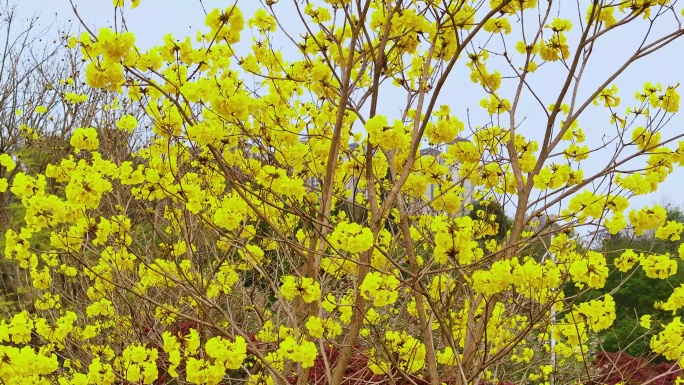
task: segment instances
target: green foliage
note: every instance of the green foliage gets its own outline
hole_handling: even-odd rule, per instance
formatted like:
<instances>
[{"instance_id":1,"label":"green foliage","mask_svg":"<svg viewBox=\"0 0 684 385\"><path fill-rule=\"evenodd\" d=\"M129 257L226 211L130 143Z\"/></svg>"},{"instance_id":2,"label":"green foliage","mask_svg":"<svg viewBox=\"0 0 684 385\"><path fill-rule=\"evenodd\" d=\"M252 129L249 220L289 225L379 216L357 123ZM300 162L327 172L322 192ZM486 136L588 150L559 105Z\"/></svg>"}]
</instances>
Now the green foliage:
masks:
<instances>
[{"instance_id":1,"label":"green foliage","mask_svg":"<svg viewBox=\"0 0 684 385\"><path fill-rule=\"evenodd\" d=\"M512 223L512 219L507 216L501 204L495 201L487 201L485 202L479 201L474 203L472 209L468 215L470 218L491 221L489 217L493 216L493 222L497 225L498 229L496 235L483 237L483 240L488 240L493 238L499 242L505 239L507 232L511 229Z\"/></svg>"},{"instance_id":2,"label":"green foliage","mask_svg":"<svg viewBox=\"0 0 684 385\"><path fill-rule=\"evenodd\" d=\"M605 287L600 290L587 291L578 296L577 303L593 299L610 292L616 303L616 319L612 328L602 334L602 348L608 352L626 351L630 355L641 357L650 355L649 351L650 335L644 336L644 328L639 325L639 318L645 314L653 314L654 303L667 300L674 288L684 284L684 260L677 259L677 274L667 279L656 279L648 278L644 270L637 266L624 273L620 273L616 268L607 278ZM638 237L629 232L625 231L604 239L599 250L605 252L607 264L612 267L616 258L626 250L631 249L636 253L653 254L676 254L682 240L671 241L658 239L648 234ZM680 310L674 314L662 311L652 318L654 322L668 323L676 316L684 316L684 311ZM667 219L681 222L684 218L684 213L678 208L668 208ZM576 287L568 287L565 294L569 296L579 293Z\"/></svg>"}]
</instances>

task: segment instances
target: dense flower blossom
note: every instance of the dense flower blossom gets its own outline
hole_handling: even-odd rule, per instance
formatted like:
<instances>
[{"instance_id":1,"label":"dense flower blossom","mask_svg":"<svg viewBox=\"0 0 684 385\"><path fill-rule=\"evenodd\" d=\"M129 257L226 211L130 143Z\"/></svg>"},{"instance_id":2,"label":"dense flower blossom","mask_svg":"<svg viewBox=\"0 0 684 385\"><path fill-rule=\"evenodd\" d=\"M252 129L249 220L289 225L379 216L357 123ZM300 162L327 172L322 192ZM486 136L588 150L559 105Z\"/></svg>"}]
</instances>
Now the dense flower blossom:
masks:
<instances>
[{"instance_id":1,"label":"dense flower blossom","mask_svg":"<svg viewBox=\"0 0 684 385\"><path fill-rule=\"evenodd\" d=\"M673 146L661 125L680 109L678 86L647 82L629 99L616 83L586 88L581 74L595 41L627 23L653 22L674 3L668 0L581 4L580 16L566 19L563 10L541 21L528 15L552 14L548 4L534 0L477 2L407 1L393 5L373 0L360 10L352 0L330 0L292 5L304 28L292 34L276 1L267 0L250 15L237 3L203 12L204 25L192 36L165 35L156 46L142 49L123 21L140 0L112 0L116 24L67 38L66 45L84 60L83 72L47 86L68 112L58 118L54 105L35 101L10 114L26 149L0 154L0 195L9 202L3 252L18 299L7 306L27 306L0 319L0 382L15 385L56 383L60 385L184 383L217 384L234 381L250 384L347 382L466 383L506 383L510 374L519 382L552 383L569 367L584 364L598 337L616 322L617 293L593 295L615 276L629 278L637 272L657 281L678 275L678 259L670 254L623 248L616 257L580 241L573 231L590 225L616 235L627 229L665 241L679 241L684 227L658 206L630 207L631 197L655 192L684 160L684 141ZM684 307L684 285L654 304L653 314L638 314L642 332L651 333L650 350L670 360L682 360L684 327L676 312ZM68 155L37 168L34 151L44 151L42 120L63 119L93 103L97 119L72 130L64 144ZM609 126L617 157L598 174L593 169L600 124ZM569 81L549 103L547 90L534 90L535 75L560 68ZM448 104L442 89L468 90L458 103ZM401 93L408 103L396 111L385 107ZM586 106L604 114L604 121L584 119ZM461 71L475 92L451 80ZM553 208L559 216L532 224ZM512 227L504 218L513 207L516 215Z\"/></svg>"}]
</instances>

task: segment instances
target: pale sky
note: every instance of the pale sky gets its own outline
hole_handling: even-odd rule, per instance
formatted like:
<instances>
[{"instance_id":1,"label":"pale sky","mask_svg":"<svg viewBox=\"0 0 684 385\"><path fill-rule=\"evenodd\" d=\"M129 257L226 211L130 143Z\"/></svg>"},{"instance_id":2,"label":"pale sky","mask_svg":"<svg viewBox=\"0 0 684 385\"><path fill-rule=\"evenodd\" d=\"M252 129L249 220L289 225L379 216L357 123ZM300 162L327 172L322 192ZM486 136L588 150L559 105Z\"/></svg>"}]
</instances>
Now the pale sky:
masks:
<instances>
[{"instance_id":1,"label":"pale sky","mask_svg":"<svg viewBox=\"0 0 684 385\"><path fill-rule=\"evenodd\" d=\"M128 28L135 33L137 46L145 48L160 44L164 35L171 32L176 38L194 37L197 30L204 27L204 13L198 0L142 0L138 9L125 11ZM634 64L616 81L623 101L632 103L635 90L641 90L644 81L659 82L665 86L684 81L684 39L680 39L672 45ZM607 37L603 44L597 45L584 79L585 86L580 89L581 96L594 91L598 84L618 67L614 59L627 57L628 49L634 50L636 40L640 41L646 24L642 22L621 30ZM453 81L444 90L439 102L451 105L452 111L465 121L465 113L468 108L472 117L479 113L478 101L484 97L478 86L472 85L468 79L469 73L462 63L457 68ZM42 23L46 25L55 19L57 27L72 25L71 31L80 31L81 27L73 14L69 0L18 0L20 14L26 16L40 11ZM656 193L633 199L630 206L637 207L667 200L676 205L684 205L684 169L676 169ZM85 23L93 30L112 25L113 16L112 0L73 0ZM580 120L580 126L584 129L589 145L601 143L602 134L612 132L605 109L589 109ZM557 95L560 84L558 71L542 67L531 79L532 84L538 86L541 96L548 89L548 96ZM533 103L531 97L527 97L519 110L521 117L530 110L520 131L530 138L540 131L536 124L540 119L539 107ZM297 36L299 18L293 11L290 0L280 0L275 7L281 16L287 30ZM380 113L391 116L396 115L405 100L393 98L390 93L383 96ZM662 133L665 138L684 131L684 119L681 112L670 121ZM255 0L239 0L238 4L247 20L260 3ZM235 1L202 0L207 12L217 7L226 8ZM591 175L597 165L606 166L601 161L603 157L597 156L594 162L583 164L585 176ZM562 17L566 11L575 12L577 5L575 1L561 1ZM243 32L243 43L252 44L248 29ZM627 104L623 103L617 110L623 114ZM283 43L283 50L286 55L289 47ZM547 105L553 101L548 98L543 102ZM684 94L684 85L677 90ZM510 20L515 31L514 20Z\"/></svg>"}]
</instances>

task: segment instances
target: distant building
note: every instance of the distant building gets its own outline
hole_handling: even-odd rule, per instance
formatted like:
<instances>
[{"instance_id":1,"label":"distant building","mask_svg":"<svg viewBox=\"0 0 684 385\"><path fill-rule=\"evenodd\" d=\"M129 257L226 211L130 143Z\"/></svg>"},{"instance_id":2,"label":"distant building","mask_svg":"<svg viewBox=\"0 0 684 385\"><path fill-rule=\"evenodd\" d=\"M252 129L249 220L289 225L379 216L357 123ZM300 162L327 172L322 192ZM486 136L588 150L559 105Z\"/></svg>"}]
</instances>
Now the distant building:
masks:
<instances>
[{"instance_id":1,"label":"distant building","mask_svg":"<svg viewBox=\"0 0 684 385\"><path fill-rule=\"evenodd\" d=\"M473 203L474 203L473 192L474 194L474 188L471 181L467 179L462 179L459 175L460 168L458 163L451 163L453 164L447 165L452 183L457 184L464 190L461 196L463 200L461 205L464 207ZM442 151L438 148L427 148L420 151L421 156L428 155L433 156L438 164L444 165L444 159L442 156ZM429 202L439 197L440 192L438 184L429 184L425 196L425 202ZM422 214L439 214L434 210L433 210L428 206L423 206L420 211ZM466 139L458 138L452 143L459 141L467 141Z\"/></svg>"},{"instance_id":2,"label":"distant building","mask_svg":"<svg viewBox=\"0 0 684 385\"><path fill-rule=\"evenodd\" d=\"M458 184L463 189L461 206L464 207L473 203L473 195L474 189L472 183L468 180L462 180L459 176L459 165L455 163L447 166L448 171L451 176L451 183ZM421 200L414 201L411 206L417 209L418 213L425 214L437 214L439 213L432 209L428 203L439 197L439 186L436 184L429 184L426 189ZM440 148L427 148L420 150L420 156L426 156L430 155L434 157L436 162L441 165L445 165ZM353 177L347 182L347 188L351 193L350 200L358 193L363 193L366 198L368 193L358 188L358 182L357 178ZM360 146L356 143L350 145L351 152L355 150ZM454 142L459 141L466 141L466 139L457 138Z\"/></svg>"}]
</instances>

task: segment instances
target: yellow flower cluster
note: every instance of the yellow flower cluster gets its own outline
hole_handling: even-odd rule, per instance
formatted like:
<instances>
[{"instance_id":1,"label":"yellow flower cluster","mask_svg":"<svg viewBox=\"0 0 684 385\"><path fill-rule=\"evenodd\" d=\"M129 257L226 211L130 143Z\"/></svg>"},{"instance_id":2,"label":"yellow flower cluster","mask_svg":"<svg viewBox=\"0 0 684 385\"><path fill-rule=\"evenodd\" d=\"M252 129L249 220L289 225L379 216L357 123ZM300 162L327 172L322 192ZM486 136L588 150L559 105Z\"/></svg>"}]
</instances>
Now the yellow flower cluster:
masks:
<instances>
[{"instance_id":1,"label":"yellow flower cluster","mask_svg":"<svg viewBox=\"0 0 684 385\"><path fill-rule=\"evenodd\" d=\"M684 229L684 224L674 221L668 221L665 225L658 227L654 234L656 238L664 240L672 241L676 241L680 240L680 235Z\"/></svg>"},{"instance_id":2,"label":"yellow flower cluster","mask_svg":"<svg viewBox=\"0 0 684 385\"><path fill-rule=\"evenodd\" d=\"M667 212L663 207L657 206L652 207L645 207L638 210L632 210L629 214L629 219L633 226L636 235L642 235L647 230L655 229L664 224L666 220Z\"/></svg>"},{"instance_id":3,"label":"yellow flower cluster","mask_svg":"<svg viewBox=\"0 0 684 385\"><path fill-rule=\"evenodd\" d=\"M68 142L75 151L36 174L31 166L16 154L0 155L0 193L10 190L22 216L5 234L5 259L21 268L21 281L34 312L21 311L0 324L0 381L13 384L47 384L76 385L155 382L165 360L168 373L178 383L219 384L234 370L249 369L247 384L271 384L316 364L320 346L356 350L350 330L359 327L358 341L373 373L424 376L432 359L452 372L464 360L488 382L496 382L494 371L477 365L499 355L514 363L535 367L527 378L546 381L557 368L537 365L532 340L549 352L549 336L558 340L553 352L560 358L582 360L595 333L605 330L615 321L615 304L610 294L578 305L564 301L563 284L601 289L612 269L626 273L638 265L650 279L665 279L677 274L677 263L672 256L625 251L609 266L603 253L582 250L565 233L555 234L548 251L556 258L529 255L526 246L547 235L514 228L501 239L496 216L474 208L474 202L507 201L524 195L527 209L544 205L544 197L560 197L560 223L603 225L614 235L632 224L638 236L652 229L659 240L678 241L684 225L667 220L664 208L648 207L626 213L629 196L653 192L677 166L684 165L684 141L671 151L659 127L630 120L679 111L678 87L647 83L623 116L616 111L622 101L615 84L602 88L592 97L595 105L608 109L622 143L647 159L642 172L609 175L615 182L607 192L589 191L581 164L593 154L578 118L584 108L558 102L548 107L550 137L542 143L520 135L519 100L503 93L512 77L524 79L543 66L564 66L571 58L572 22L553 17L501 55L485 42L492 38L508 40L523 12L537 7L537 0L474 2L404 1L391 11L383 1L370 1L367 19L361 21L348 0L309 1L301 10L308 29L295 44L300 58L276 50L280 21L272 7L257 10L247 22L237 4L206 12L205 27L194 38L166 35L160 45L141 51L130 32L108 28L70 38L69 45L80 50L86 61L84 77L88 87L121 94L102 103L73 79L63 79L56 86L69 109L93 102L117 130L99 126L75 128ZM468 141L461 140L466 124L435 97L457 59L465 61L469 77L485 93L475 99L492 119L474 127ZM617 25L616 12L648 15L657 1L634 1L632 6L590 5L587 16L594 32ZM651 341L654 351L676 359L683 328L678 318L667 326L642 318L642 324L664 329ZM382 115L385 86L406 91L409 103L400 115ZM26 116L48 114L52 106L30 104L16 114L24 138L40 137ZM111 138L126 138L140 130L145 142L133 153L110 153ZM684 285L657 308L675 312L684 307ZM427 334L415 335L418 329L397 330L398 323L417 321ZM117 16L140 1L113 0ZM482 46L464 43L470 34L485 34ZM564 318L550 323L551 313L526 314L550 307ZM503 58L511 64L510 71L496 70L490 63ZM253 31L253 41L239 45L245 25ZM204 326L185 327L186 320L203 320ZM481 330L482 340L473 344L474 330ZM431 152L417 151L426 141Z\"/></svg>"},{"instance_id":4,"label":"yellow flower cluster","mask_svg":"<svg viewBox=\"0 0 684 385\"><path fill-rule=\"evenodd\" d=\"M653 352L663 355L667 360L677 360L680 366L684 365L681 358L684 357L684 323L681 322L681 317L674 317L672 321L667 324L659 333L651 338L650 345Z\"/></svg>"},{"instance_id":5,"label":"yellow flower cluster","mask_svg":"<svg viewBox=\"0 0 684 385\"><path fill-rule=\"evenodd\" d=\"M539 173L533 177L535 188L542 190L549 189L557 189L564 186L570 186L581 183L583 179L583 173L581 169L573 170L571 166L567 164L556 164L554 163L541 169ZM572 156L579 161L585 150L570 147L565 151L580 151L579 155Z\"/></svg>"},{"instance_id":6,"label":"yellow flower cluster","mask_svg":"<svg viewBox=\"0 0 684 385\"><path fill-rule=\"evenodd\" d=\"M360 286L359 290L362 296L368 300L372 300L373 306L381 307L393 304L397 299L399 294L397 290L400 282L393 274L386 274L379 272L369 272L366 276Z\"/></svg>"},{"instance_id":7,"label":"yellow flower cluster","mask_svg":"<svg viewBox=\"0 0 684 385\"><path fill-rule=\"evenodd\" d=\"M297 297L301 297L307 304L318 300L321 295L320 282L315 282L309 277L296 277L289 275L282 278L282 284L280 288L280 293L286 300L291 301Z\"/></svg>"},{"instance_id":8,"label":"yellow flower cluster","mask_svg":"<svg viewBox=\"0 0 684 385\"><path fill-rule=\"evenodd\" d=\"M445 264L468 264L482 256L483 250L479 248L475 236L473 221L470 217L447 218L440 216L434 218L430 225L430 229L434 234L435 245L433 258L436 263Z\"/></svg>"},{"instance_id":9,"label":"yellow flower cluster","mask_svg":"<svg viewBox=\"0 0 684 385\"><path fill-rule=\"evenodd\" d=\"M317 338L322 338L324 333L325 333L328 338L334 338L342 333L342 328L340 324L330 318L322 319L315 316L310 316L305 325L311 336Z\"/></svg>"},{"instance_id":10,"label":"yellow flower cluster","mask_svg":"<svg viewBox=\"0 0 684 385\"><path fill-rule=\"evenodd\" d=\"M582 303L576 306L563 317L563 321L555 324L551 326L551 335L558 341L555 350L560 356L568 357L573 354L579 354L587 348L587 343L589 339L589 331L598 331L603 330L611 326L616 317L615 310L615 303L612 297L608 293L602 299L598 299Z\"/></svg>"},{"instance_id":11,"label":"yellow flower cluster","mask_svg":"<svg viewBox=\"0 0 684 385\"><path fill-rule=\"evenodd\" d=\"M674 289L673 292L665 302L657 302L655 305L656 309L667 311L672 311L673 316L680 308L684 307L684 285L680 285L680 286Z\"/></svg>"},{"instance_id":12,"label":"yellow flower cluster","mask_svg":"<svg viewBox=\"0 0 684 385\"><path fill-rule=\"evenodd\" d=\"M288 336L280 343L278 351L280 355L297 363L301 363L303 368L313 367L318 351L315 344L312 341L302 340L299 344L294 337Z\"/></svg>"},{"instance_id":13,"label":"yellow flower cluster","mask_svg":"<svg viewBox=\"0 0 684 385\"><path fill-rule=\"evenodd\" d=\"M87 33L83 33L80 38L72 37L69 42L70 47L75 47L80 44L83 54L93 60L87 65L85 74L88 85L95 88L106 88L112 91L120 91L125 81L123 70L123 65L131 65L135 63L136 56L133 50L135 38L131 32L117 33L108 28L101 28L95 40Z\"/></svg>"},{"instance_id":14,"label":"yellow flower cluster","mask_svg":"<svg viewBox=\"0 0 684 385\"><path fill-rule=\"evenodd\" d=\"M340 222L329 237L329 241L332 246L338 249L352 253L357 253L365 251L373 247L373 235L369 228L361 226L357 223Z\"/></svg>"},{"instance_id":15,"label":"yellow flower cluster","mask_svg":"<svg viewBox=\"0 0 684 385\"><path fill-rule=\"evenodd\" d=\"M51 384L46 376L57 370L59 366L57 355L48 351L41 351L37 352L29 346L24 346L20 348L11 346L0 345L0 356L4 358L0 363L0 378L4 384L21 385L37 384L46 385Z\"/></svg>"},{"instance_id":16,"label":"yellow flower cluster","mask_svg":"<svg viewBox=\"0 0 684 385\"><path fill-rule=\"evenodd\" d=\"M61 350L65 348L64 344L67 337L75 330L74 324L77 320L77 314L71 311L67 311L52 324L47 319L33 316L24 311L13 316L9 324L4 321L0 322L0 356L4 357L0 362L0 379L3 383L20 385L29 384L49 384L48 377L59 368L59 364L55 350ZM29 346L34 331L45 344L41 346ZM4 345L8 342L21 346Z\"/></svg>"},{"instance_id":17,"label":"yellow flower cluster","mask_svg":"<svg viewBox=\"0 0 684 385\"><path fill-rule=\"evenodd\" d=\"M398 354L400 360L399 367L409 373L414 373L422 369L425 365L425 358L426 356L425 345L417 339L405 332L389 331L385 333L385 340L388 344L390 351Z\"/></svg>"},{"instance_id":18,"label":"yellow flower cluster","mask_svg":"<svg viewBox=\"0 0 684 385\"><path fill-rule=\"evenodd\" d=\"M321 305L324 310L329 313L338 312L340 313L339 317L340 321L346 324L350 323L352 316L352 312L353 296L349 294L343 296L339 302L338 302L333 294L329 293L323 300Z\"/></svg>"},{"instance_id":19,"label":"yellow flower cluster","mask_svg":"<svg viewBox=\"0 0 684 385\"><path fill-rule=\"evenodd\" d=\"M640 261L641 267L649 278L658 279L665 279L675 275L677 272L677 267L678 265L676 261L670 258L669 254L660 255L656 254L652 254L641 258Z\"/></svg>"},{"instance_id":20,"label":"yellow flower cluster","mask_svg":"<svg viewBox=\"0 0 684 385\"><path fill-rule=\"evenodd\" d=\"M266 165L261 170L255 179L256 182L265 187L271 189L276 193L294 197L297 201L301 201L305 193L304 183L302 179L288 177L285 170Z\"/></svg>"},{"instance_id":21,"label":"yellow flower cluster","mask_svg":"<svg viewBox=\"0 0 684 385\"><path fill-rule=\"evenodd\" d=\"M511 259L497 261L493 263L490 269L486 270L478 270L473 273L472 278L472 287L478 292L488 295L495 294L507 290L512 284L519 288L522 294L528 296L533 293L537 295L532 298L543 303L547 300L542 296L549 290L556 287L561 281L561 270L552 261L547 261L543 265L530 258L525 258L524 263L520 263L519 258L515 257Z\"/></svg>"},{"instance_id":22,"label":"yellow flower cluster","mask_svg":"<svg viewBox=\"0 0 684 385\"><path fill-rule=\"evenodd\" d=\"M430 144L435 145L445 143L451 143L464 129L464 123L454 116L450 116L450 110L448 106L444 105L433 115L437 118L437 122L429 122L426 127L425 134Z\"/></svg>"},{"instance_id":23,"label":"yellow flower cluster","mask_svg":"<svg viewBox=\"0 0 684 385\"><path fill-rule=\"evenodd\" d=\"M574 254L575 258L571 262L569 269L569 271L574 281L580 284L587 284L590 288L599 289L604 286L609 273L609 270L606 264L606 259L604 255L598 252L592 251L588 251L582 256L578 254Z\"/></svg>"},{"instance_id":24,"label":"yellow flower cluster","mask_svg":"<svg viewBox=\"0 0 684 385\"><path fill-rule=\"evenodd\" d=\"M210 283L207 289L207 295L209 298L213 298L220 294L220 293L227 294L231 291L233 286L239 279L238 275L231 265L224 263L217 270L216 276Z\"/></svg>"},{"instance_id":25,"label":"yellow flower cluster","mask_svg":"<svg viewBox=\"0 0 684 385\"><path fill-rule=\"evenodd\" d=\"M622 272L626 272L630 270L636 263L640 261L644 258L643 253L641 253L638 255L631 249L627 249L618 257L614 260L614 264L617 269Z\"/></svg>"},{"instance_id":26,"label":"yellow flower cluster","mask_svg":"<svg viewBox=\"0 0 684 385\"><path fill-rule=\"evenodd\" d=\"M151 384L157 379L158 375L157 365L158 353L156 349L147 348L141 344L136 344L126 347L123 351L121 357L116 359L113 367L124 374L126 380L135 383Z\"/></svg>"},{"instance_id":27,"label":"yellow flower cluster","mask_svg":"<svg viewBox=\"0 0 684 385\"><path fill-rule=\"evenodd\" d=\"M200 335L193 327L183 339L173 335L169 331L163 333L163 350L168 355L170 364L167 372L174 378L180 376L176 370L184 359L186 364L185 370L187 381L194 384L209 384L214 385L222 381L227 370L237 369L241 367L247 356L247 344L244 338L240 336L236 336L233 342L218 336L211 338L205 342L204 347L207 359L196 357L200 347ZM156 350L147 349L149 356L147 361L151 361L152 355L156 356ZM141 348L137 346L138 360L143 359L144 355Z\"/></svg>"},{"instance_id":28,"label":"yellow flower cluster","mask_svg":"<svg viewBox=\"0 0 684 385\"><path fill-rule=\"evenodd\" d=\"M394 124L390 127L386 117L382 115L377 115L367 120L365 124L365 128L368 134L368 141L372 144L377 145L386 150L400 148L406 148L411 139L409 133L410 132L401 120L395 120Z\"/></svg>"},{"instance_id":29,"label":"yellow flower cluster","mask_svg":"<svg viewBox=\"0 0 684 385\"><path fill-rule=\"evenodd\" d=\"M231 342L219 336L209 339L204 346L208 356L215 360L214 364L217 364L225 367L225 369L239 369L247 356L246 353L247 346L244 338L240 336L235 337L235 341Z\"/></svg>"},{"instance_id":30,"label":"yellow flower cluster","mask_svg":"<svg viewBox=\"0 0 684 385\"><path fill-rule=\"evenodd\" d=\"M606 209L610 208L615 213L619 213L627 207L627 201L616 198L605 197L587 190L586 190L571 198L567 209L562 212L562 216L577 218L581 223L585 222L588 218L601 218ZM607 205L609 201L614 203Z\"/></svg>"}]
</instances>

